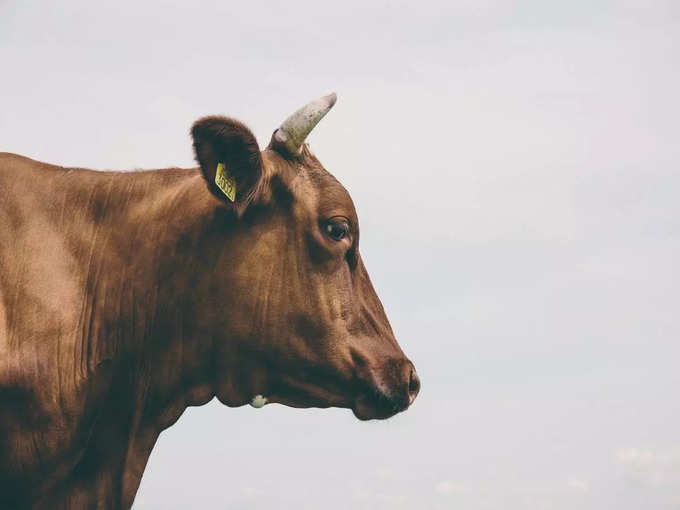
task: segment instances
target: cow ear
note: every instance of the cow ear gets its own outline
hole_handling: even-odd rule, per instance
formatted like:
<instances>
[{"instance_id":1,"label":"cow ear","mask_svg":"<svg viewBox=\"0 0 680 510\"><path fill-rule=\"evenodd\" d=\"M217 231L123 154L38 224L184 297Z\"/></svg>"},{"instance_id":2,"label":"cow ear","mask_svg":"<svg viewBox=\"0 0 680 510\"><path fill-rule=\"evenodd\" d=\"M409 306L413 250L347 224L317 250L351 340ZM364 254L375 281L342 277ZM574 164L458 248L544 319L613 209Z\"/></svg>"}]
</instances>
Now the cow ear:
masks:
<instances>
[{"instance_id":1,"label":"cow ear","mask_svg":"<svg viewBox=\"0 0 680 510\"><path fill-rule=\"evenodd\" d=\"M237 120L220 116L208 116L195 122L191 130L195 155L210 190L214 195L227 204L233 205L239 214L243 211L256 195L262 176L262 160L259 147L254 135L248 128Z\"/></svg>"}]
</instances>

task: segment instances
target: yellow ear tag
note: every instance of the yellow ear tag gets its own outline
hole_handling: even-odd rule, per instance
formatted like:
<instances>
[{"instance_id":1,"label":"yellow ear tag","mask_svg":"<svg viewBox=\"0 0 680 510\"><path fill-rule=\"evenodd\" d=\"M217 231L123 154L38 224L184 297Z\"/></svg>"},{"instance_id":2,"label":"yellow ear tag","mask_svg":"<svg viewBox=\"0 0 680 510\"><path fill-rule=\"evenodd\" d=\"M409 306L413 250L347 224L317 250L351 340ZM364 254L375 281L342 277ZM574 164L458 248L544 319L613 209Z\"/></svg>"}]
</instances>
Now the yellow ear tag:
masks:
<instances>
[{"instance_id":1,"label":"yellow ear tag","mask_svg":"<svg viewBox=\"0 0 680 510\"><path fill-rule=\"evenodd\" d=\"M218 163L216 170L215 183L229 199L230 201L234 202L236 194L236 183L233 177L229 176L226 169L225 165L222 163Z\"/></svg>"}]
</instances>

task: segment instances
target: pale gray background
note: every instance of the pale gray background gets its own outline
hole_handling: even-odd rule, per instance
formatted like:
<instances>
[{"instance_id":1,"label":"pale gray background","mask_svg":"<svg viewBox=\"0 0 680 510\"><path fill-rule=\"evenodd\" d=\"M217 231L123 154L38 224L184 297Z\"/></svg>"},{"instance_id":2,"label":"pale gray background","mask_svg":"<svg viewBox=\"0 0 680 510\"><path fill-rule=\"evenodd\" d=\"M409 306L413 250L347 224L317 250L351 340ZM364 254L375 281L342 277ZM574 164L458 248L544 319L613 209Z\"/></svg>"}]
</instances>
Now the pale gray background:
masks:
<instances>
[{"instance_id":1,"label":"pale gray background","mask_svg":"<svg viewBox=\"0 0 680 510\"><path fill-rule=\"evenodd\" d=\"M340 101L309 138L313 150L352 193L362 222L362 253L403 348L419 368L424 388L413 409L387 422L360 423L346 410L296 410L280 407L228 409L216 403L187 411L177 424L162 435L149 461L135 509L225 508L230 509L680 509L680 268L680 99L680 6L675 1L467 1L459 2L135 2L0 2L0 149L55 163L108 169L193 165L188 128L199 115L224 112L248 122L264 147L282 118L307 101L335 89Z\"/></svg>"}]
</instances>

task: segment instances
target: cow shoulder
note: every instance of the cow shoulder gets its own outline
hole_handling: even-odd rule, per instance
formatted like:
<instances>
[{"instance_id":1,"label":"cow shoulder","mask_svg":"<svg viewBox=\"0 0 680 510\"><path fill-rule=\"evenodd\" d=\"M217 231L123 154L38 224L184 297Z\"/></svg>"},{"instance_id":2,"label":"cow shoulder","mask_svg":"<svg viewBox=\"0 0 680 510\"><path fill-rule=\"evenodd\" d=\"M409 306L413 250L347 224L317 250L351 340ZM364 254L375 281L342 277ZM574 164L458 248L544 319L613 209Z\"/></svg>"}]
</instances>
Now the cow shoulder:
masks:
<instances>
[{"instance_id":1,"label":"cow shoulder","mask_svg":"<svg viewBox=\"0 0 680 510\"><path fill-rule=\"evenodd\" d=\"M114 367L106 358L108 353L89 343L83 327L88 324L91 312L85 299L87 274L75 253L78 248L62 227L75 216L73 207L53 185L69 170L3 152L0 156L0 255L0 360L0 436L0 485L12 480L30 483L21 473L29 473L38 465L59 471L61 463L70 463L69 451L75 456L89 436L88 432L110 387Z\"/></svg>"}]
</instances>

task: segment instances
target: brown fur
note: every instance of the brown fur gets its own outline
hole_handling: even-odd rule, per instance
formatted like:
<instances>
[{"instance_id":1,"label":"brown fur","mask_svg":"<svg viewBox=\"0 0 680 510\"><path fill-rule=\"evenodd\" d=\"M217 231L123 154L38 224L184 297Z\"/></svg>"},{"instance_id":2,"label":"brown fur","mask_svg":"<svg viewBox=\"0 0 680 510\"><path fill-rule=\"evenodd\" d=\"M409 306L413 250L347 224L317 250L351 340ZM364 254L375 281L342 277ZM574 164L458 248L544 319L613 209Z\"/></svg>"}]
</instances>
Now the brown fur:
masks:
<instances>
[{"instance_id":1,"label":"brown fur","mask_svg":"<svg viewBox=\"0 0 680 510\"><path fill-rule=\"evenodd\" d=\"M261 153L251 132L235 120L209 116L195 123L192 131L199 168L130 172L102 172L58 167L11 154L0 154L0 508L130 508L149 455L160 432L174 423L187 406L204 404L216 396L228 406L241 406L262 393L271 401L299 407L349 407L362 419L387 417L406 408L419 389L415 372L397 344L357 251L359 234L355 210L348 194L305 147L300 156L284 157L271 149ZM213 185L216 161L224 161L238 179L236 208ZM350 237L337 242L324 235L324 223L333 216L344 216L352 227Z\"/></svg>"}]
</instances>

